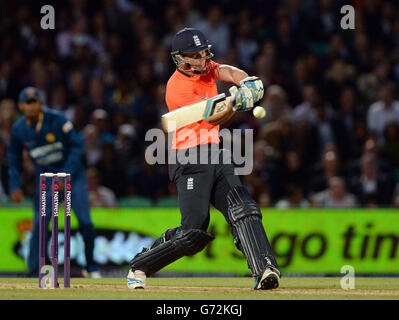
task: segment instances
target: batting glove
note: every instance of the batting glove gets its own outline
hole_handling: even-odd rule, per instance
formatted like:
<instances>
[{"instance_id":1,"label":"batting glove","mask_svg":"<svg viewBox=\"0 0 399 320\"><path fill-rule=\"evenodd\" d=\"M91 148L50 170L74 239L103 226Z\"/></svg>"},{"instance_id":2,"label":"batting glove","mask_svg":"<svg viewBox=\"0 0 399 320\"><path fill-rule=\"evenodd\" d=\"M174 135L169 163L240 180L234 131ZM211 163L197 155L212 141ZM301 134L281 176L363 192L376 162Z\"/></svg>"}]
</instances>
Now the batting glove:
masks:
<instances>
[{"instance_id":1,"label":"batting glove","mask_svg":"<svg viewBox=\"0 0 399 320\"><path fill-rule=\"evenodd\" d=\"M240 85L241 87L245 86L249 88L253 96L254 102L257 102L262 99L262 98L264 94L264 87L262 82L258 77L252 76L253 77L248 77L240 81Z\"/></svg>"},{"instance_id":2,"label":"batting glove","mask_svg":"<svg viewBox=\"0 0 399 320\"><path fill-rule=\"evenodd\" d=\"M254 107L254 103L253 94L252 94L250 89L246 86L238 88L234 86L229 89L231 95L235 97L235 103L233 106L233 110L236 111L247 111L253 108Z\"/></svg>"}]
</instances>

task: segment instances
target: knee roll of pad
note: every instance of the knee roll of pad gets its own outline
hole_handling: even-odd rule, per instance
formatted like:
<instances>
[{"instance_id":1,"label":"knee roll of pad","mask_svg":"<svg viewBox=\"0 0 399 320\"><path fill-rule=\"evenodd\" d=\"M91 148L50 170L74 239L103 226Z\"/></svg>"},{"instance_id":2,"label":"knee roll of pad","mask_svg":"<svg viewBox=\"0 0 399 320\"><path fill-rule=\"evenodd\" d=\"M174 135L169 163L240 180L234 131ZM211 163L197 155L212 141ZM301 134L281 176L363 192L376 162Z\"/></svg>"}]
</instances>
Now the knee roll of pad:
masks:
<instances>
[{"instance_id":1,"label":"knee roll of pad","mask_svg":"<svg viewBox=\"0 0 399 320\"><path fill-rule=\"evenodd\" d=\"M246 188L242 186L236 186L230 190L227 196L228 206L228 212L230 220L232 224L242 219L251 216L255 216L262 220L262 215L257 204L252 198Z\"/></svg>"}]
</instances>

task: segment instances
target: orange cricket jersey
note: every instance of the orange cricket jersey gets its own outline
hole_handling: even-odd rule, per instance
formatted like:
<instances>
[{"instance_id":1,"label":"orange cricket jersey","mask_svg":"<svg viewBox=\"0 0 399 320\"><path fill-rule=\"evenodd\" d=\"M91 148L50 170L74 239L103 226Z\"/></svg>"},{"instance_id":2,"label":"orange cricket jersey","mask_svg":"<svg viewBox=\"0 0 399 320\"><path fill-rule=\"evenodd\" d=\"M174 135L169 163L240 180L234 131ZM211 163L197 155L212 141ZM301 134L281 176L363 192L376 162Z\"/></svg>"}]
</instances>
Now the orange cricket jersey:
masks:
<instances>
[{"instance_id":1,"label":"orange cricket jersey","mask_svg":"<svg viewBox=\"0 0 399 320\"><path fill-rule=\"evenodd\" d=\"M210 60L210 65L211 71L205 75L197 76L188 76L176 70L167 83L166 92L166 103L170 111L199 102L199 101L213 97L218 94L216 83L217 78L216 71L220 64ZM216 143L220 143L219 134L219 126L214 126L204 121L199 121L179 129L177 129L173 136L172 149L185 149L194 147L201 144Z\"/></svg>"}]
</instances>

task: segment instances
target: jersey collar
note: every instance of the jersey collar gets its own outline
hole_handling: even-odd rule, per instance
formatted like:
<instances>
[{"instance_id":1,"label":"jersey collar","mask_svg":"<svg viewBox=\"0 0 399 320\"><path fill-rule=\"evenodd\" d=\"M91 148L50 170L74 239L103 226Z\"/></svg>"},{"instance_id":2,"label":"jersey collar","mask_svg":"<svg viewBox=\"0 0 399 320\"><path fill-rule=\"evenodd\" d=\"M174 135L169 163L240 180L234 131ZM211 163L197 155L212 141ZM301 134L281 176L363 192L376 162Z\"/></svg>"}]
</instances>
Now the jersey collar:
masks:
<instances>
[{"instance_id":1,"label":"jersey collar","mask_svg":"<svg viewBox=\"0 0 399 320\"><path fill-rule=\"evenodd\" d=\"M177 71L184 75L185 76L191 78L192 76L188 74L177 68Z\"/></svg>"},{"instance_id":2,"label":"jersey collar","mask_svg":"<svg viewBox=\"0 0 399 320\"><path fill-rule=\"evenodd\" d=\"M38 120L36 124L35 131L38 132L41 130L44 116L44 113L41 111L40 111L38 116ZM28 125L32 125L34 123L27 118L26 121Z\"/></svg>"}]
</instances>

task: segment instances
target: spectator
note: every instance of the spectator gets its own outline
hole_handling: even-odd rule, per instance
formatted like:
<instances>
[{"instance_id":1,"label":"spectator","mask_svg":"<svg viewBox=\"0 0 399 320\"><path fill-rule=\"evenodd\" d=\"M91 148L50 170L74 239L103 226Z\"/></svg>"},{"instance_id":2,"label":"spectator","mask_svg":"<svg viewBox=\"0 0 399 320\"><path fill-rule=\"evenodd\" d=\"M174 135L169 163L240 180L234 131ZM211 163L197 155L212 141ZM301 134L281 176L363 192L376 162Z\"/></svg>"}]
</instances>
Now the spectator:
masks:
<instances>
[{"instance_id":1,"label":"spectator","mask_svg":"<svg viewBox=\"0 0 399 320\"><path fill-rule=\"evenodd\" d=\"M392 201L394 208L399 208L399 183L397 183L395 189L393 197L393 201Z\"/></svg>"},{"instance_id":2,"label":"spectator","mask_svg":"<svg viewBox=\"0 0 399 320\"><path fill-rule=\"evenodd\" d=\"M333 144L337 144L337 135L340 129L338 125L339 125L335 120L333 116L332 112L328 105L322 102L315 105L313 109L315 113L316 119L315 124L314 124L318 132L319 142L319 151L325 150L326 146Z\"/></svg>"},{"instance_id":3,"label":"spectator","mask_svg":"<svg viewBox=\"0 0 399 320\"><path fill-rule=\"evenodd\" d=\"M88 168L86 171L87 180L88 180L89 197L90 207L116 207L117 203L115 195L112 190L101 185L100 180L99 174L95 168Z\"/></svg>"},{"instance_id":4,"label":"spectator","mask_svg":"<svg viewBox=\"0 0 399 320\"><path fill-rule=\"evenodd\" d=\"M129 175L128 182L128 192L129 196L139 196L151 198L155 200L161 197L166 196L167 184L168 186L167 176L165 167L149 165L145 160L144 156L141 162L138 166L133 167Z\"/></svg>"},{"instance_id":5,"label":"spectator","mask_svg":"<svg viewBox=\"0 0 399 320\"><path fill-rule=\"evenodd\" d=\"M72 40L75 35L84 34L87 28L86 20L82 19L75 22L70 30L65 30L57 35L56 39L57 45L58 54L63 58L66 57L71 54L71 46Z\"/></svg>"},{"instance_id":6,"label":"spectator","mask_svg":"<svg viewBox=\"0 0 399 320\"><path fill-rule=\"evenodd\" d=\"M84 104L86 101L86 85L84 76L82 72L80 71L74 71L70 74L69 81L69 90L70 92L68 96L69 100L68 103L73 104Z\"/></svg>"},{"instance_id":7,"label":"spectator","mask_svg":"<svg viewBox=\"0 0 399 320\"><path fill-rule=\"evenodd\" d=\"M322 159L321 166L317 166L314 170L310 176L309 183L308 187L311 194L317 193L328 188L329 181L334 177L343 175L340 165L340 161L335 147L332 145L324 151Z\"/></svg>"},{"instance_id":8,"label":"spectator","mask_svg":"<svg viewBox=\"0 0 399 320\"><path fill-rule=\"evenodd\" d=\"M115 139L114 135L110 132L110 127L109 116L107 112L103 109L97 109L93 111L92 116L93 125L95 126L99 134L100 143L103 145L106 144L113 144Z\"/></svg>"},{"instance_id":9,"label":"spectator","mask_svg":"<svg viewBox=\"0 0 399 320\"><path fill-rule=\"evenodd\" d=\"M392 178L386 173L378 170L377 160L376 157L370 154L365 154L361 159L361 171L360 175L352 177L350 184L351 189L364 207L369 202L372 198L376 205L386 207L391 204L394 186Z\"/></svg>"},{"instance_id":10,"label":"spectator","mask_svg":"<svg viewBox=\"0 0 399 320\"><path fill-rule=\"evenodd\" d=\"M66 117L73 123L75 129L79 132L83 130L89 121L89 114L87 109L81 104L71 104L65 112Z\"/></svg>"},{"instance_id":11,"label":"spectator","mask_svg":"<svg viewBox=\"0 0 399 320\"><path fill-rule=\"evenodd\" d=\"M281 17L276 22L276 29L274 37L274 40L276 44L277 52L279 52L279 58L283 62L287 62L291 61L304 52L304 49L301 40L298 35L294 34L290 22L289 18Z\"/></svg>"},{"instance_id":12,"label":"spectator","mask_svg":"<svg viewBox=\"0 0 399 320\"><path fill-rule=\"evenodd\" d=\"M3 139L8 144L10 140L10 136L11 128L15 120L15 112L16 110L14 101L10 99L5 99L1 101L0 102L0 139Z\"/></svg>"},{"instance_id":13,"label":"spectator","mask_svg":"<svg viewBox=\"0 0 399 320\"><path fill-rule=\"evenodd\" d=\"M341 59L345 62L348 58L349 53L344 42L343 41L342 37L338 34L334 34L330 37L329 41L328 58L328 60L333 61L338 61L342 62Z\"/></svg>"},{"instance_id":14,"label":"spectator","mask_svg":"<svg viewBox=\"0 0 399 320\"><path fill-rule=\"evenodd\" d=\"M265 185L272 186L271 188L268 188L267 192L270 198L274 198L278 197L281 193L281 186L279 174L280 170L278 166L275 162L270 155L270 149L264 141L261 140L256 142L255 141L253 153L254 157L253 168L252 174L248 178L248 183L252 185L254 189L258 189Z\"/></svg>"},{"instance_id":15,"label":"spectator","mask_svg":"<svg viewBox=\"0 0 399 320\"><path fill-rule=\"evenodd\" d=\"M333 7L333 0L322 0L317 2L317 7L312 18L310 25L311 30L306 30L310 33L314 35L313 38L318 41L326 41L330 34L334 33L336 29L340 25L338 17L336 16L336 12Z\"/></svg>"},{"instance_id":16,"label":"spectator","mask_svg":"<svg viewBox=\"0 0 399 320\"><path fill-rule=\"evenodd\" d=\"M302 165L302 169L307 171L312 169L320 160L320 155L321 151L320 144L320 138L318 135L318 131L316 126L306 121L299 121L297 122L293 121L291 127L292 125L292 131L289 142L290 146L294 146L295 149L299 156L301 160Z\"/></svg>"},{"instance_id":17,"label":"spectator","mask_svg":"<svg viewBox=\"0 0 399 320\"><path fill-rule=\"evenodd\" d=\"M159 81L166 82L170 73L169 57L169 53L166 47L161 44L157 46L153 60L153 70L156 76Z\"/></svg>"},{"instance_id":18,"label":"spectator","mask_svg":"<svg viewBox=\"0 0 399 320\"><path fill-rule=\"evenodd\" d=\"M7 161L7 146L3 139L0 136L0 203L1 203L5 202L8 194L9 194L8 181L9 181L8 172L9 167Z\"/></svg>"},{"instance_id":19,"label":"spectator","mask_svg":"<svg viewBox=\"0 0 399 320\"><path fill-rule=\"evenodd\" d=\"M341 158L345 163L361 155L361 147L364 143L364 141L358 141L356 132L364 122L365 118L365 113L362 109L361 105L359 105L358 98L355 91L352 87L349 86L342 89L339 95L339 106L336 115L336 120L339 125L339 129L337 133L340 154Z\"/></svg>"},{"instance_id":20,"label":"spectator","mask_svg":"<svg viewBox=\"0 0 399 320\"><path fill-rule=\"evenodd\" d=\"M212 50L215 54L218 59L225 56L227 52L229 45L230 36L230 32L228 27L224 21L224 17L219 5L214 4L209 7L206 19L198 22L194 27L200 30L207 35L208 39L212 44Z\"/></svg>"},{"instance_id":21,"label":"spectator","mask_svg":"<svg viewBox=\"0 0 399 320\"><path fill-rule=\"evenodd\" d=\"M271 198L269 193L266 188L265 190L260 191L257 196L256 200L260 207L270 207L271 205Z\"/></svg>"},{"instance_id":22,"label":"spectator","mask_svg":"<svg viewBox=\"0 0 399 320\"><path fill-rule=\"evenodd\" d=\"M126 196L126 172L123 171L123 168L121 168L116 165L117 161L115 149L114 145L110 143L105 143L102 147L102 156L100 160L96 166L100 176L100 180L104 186L110 189L114 192L117 197L121 197Z\"/></svg>"},{"instance_id":23,"label":"spectator","mask_svg":"<svg viewBox=\"0 0 399 320\"><path fill-rule=\"evenodd\" d=\"M103 12L99 11L94 13L92 20L93 36L95 40L100 45L103 47L106 45L107 35L107 23L106 18Z\"/></svg>"},{"instance_id":24,"label":"spectator","mask_svg":"<svg viewBox=\"0 0 399 320\"><path fill-rule=\"evenodd\" d=\"M192 26L196 25L199 21L201 17L201 15L194 5L194 1L192 0L179 0L179 7L181 15L184 17L184 24L187 26Z\"/></svg>"},{"instance_id":25,"label":"spectator","mask_svg":"<svg viewBox=\"0 0 399 320\"><path fill-rule=\"evenodd\" d=\"M301 160L298 153L293 150L289 150L285 155L284 171L280 174L284 181L285 186L295 185L299 186L306 187L306 172L307 171L303 170Z\"/></svg>"},{"instance_id":26,"label":"spectator","mask_svg":"<svg viewBox=\"0 0 399 320\"><path fill-rule=\"evenodd\" d=\"M85 143L83 152L83 156L84 162L86 167L93 167L97 165L102 157L102 152L101 143L98 130L93 124L88 124L84 130L84 137Z\"/></svg>"},{"instance_id":27,"label":"spectator","mask_svg":"<svg viewBox=\"0 0 399 320\"><path fill-rule=\"evenodd\" d=\"M353 194L347 193L346 188L345 182L342 178L338 177L332 177L328 182L329 188L316 194L312 198L312 202L315 207L326 208L354 208L357 204L357 200Z\"/></svg>"},{"instance_id":28,"label":"spectator","mask_svg":"<svg viewBox=\"0 0 399 320\"><path fill-rule=\"evenodd\" d=\"M384 131L384 143L381 150L382 156L386 161L388 161L391 166L399 170L399 124L393 122L386 125Z\"/></svg>"},{"instance_id":29,"label":"spectator","mask_svg":"<svg viewBox=\"0 0 399 320\"><path fill-rule=\"evenodd\" d=\"M57 37L57 45L58 51L61 57L65 58L73 54L73 45L87 45L87 49L94 52L98 54L102 53L103 49L100 43L95 40L87 31L88 27L86 18L81 17L77 18L72 27L71 30L67 30L58 34Z\"/></svg>"},{"instance_id":30,"label":"spectator","mask_svg":"<svg viewBox=\"0 0 399 320\"><path fill-rule=\"evenodd\" d=\"M109 90L115 87L117 83L117 76L111 65L110 56L105 53L98 56L98 65L95 66L93 72L93 76L96 77L100 78L103 83L106 90Z\"/></svg>"},{"instance_id":31,"label":"spectator","mask_svg":"<svg viewBox=\"0 0 399 320\"><path fill-rule=\"evenodd\" d=\"M99 109L103 109L109 113L111 111L107 103L107 100L105 95L104 88L103 84L100 78L93 78L89 81L88 90L88 100L85 106L85 109L89 112L93 110Z\"/></svg>"},{"instance_id":32,"label":"spectator","mask_svg":"<svg viewBox=\"0 0 399 320\"><path fill-rule=\"evenodd\" d=\"M377 162L377 173L393 177L394 173L393 168L388 160L381 155L381 150L377 144L377 139L375 135L370 135L364 144L363 151L361 156L359 160L353 161L352 165L349 168L349 172L350 176L357 176L361 175L362 165L362 158L367 155L371 156L378 160Z\"/></svg>"},{"instance_id":33,"label":"spectator","mask_svg":"<svg viewBox=\"0 0 399 320\"><path fill-rule=\"evenodd\" d=\"M367 116L367 122L369 130L374 131L377 135L379 144L382 144L384 139L383 134L385 128L388 123L393 122L399 123L399 101L394 99L394 83L386 83L381 87L380 92L380 100L370 105L369 110Z\"/></svg>"},{"instance_id":34,"label":"spectator","mask_svg":"<svg viewBox=\"0 0 399 320\"><path fill-rule=\"evenodd\" d=\"M292 76L288 78L286 86L289 93L290 93L288 98L291 105L296 106L300 104L302 97L302 93L306 85L309 81L309 74L305 60L301 58L295 61L292 68Z\"/></svg>"},{"instance_id":35,"label":"spectator","mask_svg":"<svg viewBox=\"0 0 399 320\"><path fill-rule=\"evenodd\" d=\"M52 90L49 101L49 105L54 109L61 111L65 111L67 108L66 95L66 91L63 85L58 85Z\"/></svg>"},{"instance_id":36,"label":"spectator","mask_svg":"<svg viewBox=\"0 0 399 320\"><path fill-rule=\"evenodd\" d=\"M133 105L137 98L134 93L129 86L128 81L124 81L124 79L120 79L117 84L117 85L111 94L110 101L111 106L115 110L121 111L125 113L130 115L132 111Z\"/></svg>"},{"instance_id":37,"label":"spectator","mask_svg":"<svg viewBox=\"0 0 399 320\"><path fill-rule=\"evenodd\" d=\"M122 124L119 128L115 143L115 148L117 156L118 161L117 162L118 167L122 168L123 170L127 170L137 159L138 155L135 155L135 152L138 148L138 143L136 131L133 125L129 124Z\"/></svg>"},{"instance_id":38,"label":"spectator","mask_svg":"<svg viewBox=\"0 0 399 320\"><path fill-rule=\"evenodd\" d=\"M277 83L281 81L279 74L276 70L275 61L273 57L273 53L271 56L263 52L257 56L255 60L255 69L254 73L257 74L264 84L266 88L273 83ZM269 46L270 51L274 51L275 45L268 43L264 47Z\"/></svg>"},{"instance_id":39,"label":"spectator","mask_svg":"<svg viewBox=\"0 0 399 320\"><path fill-rule=\"evenodd\" d=\"M325 87L323 95L332 105L333 109L337 110L339 103L339 96L341 91L347 86L351 85L352 83L351 79L353 75L353 68L345 63L343 60L337 59L332 64L328 71L327 69Z\"/></svg>"},{"instance_id":40,"label":"spectator","mask_svg":"<svg viewBox=\"0 0 399 320\"><path fill-rule=\"evenodd\" d=\"M238 24L238 29L236 41L236 50L237 50L239 66L241 66L246 69L250 68L252 64L251 62L254 56L257 52L259 48L258 44L253 38L251 24L249 20L245 20Z\"/></svg>"},{"instance_id":41,"label":"spectator","mask_svg":"<svg viewBox=\"0 0 399 320\"><path fill-rule=\"evenodd\" d=\"M350 53L351 57L349 59L350 63L357 66L359 74L364 74L368 72L370 68L371 62L370 51L370 47L369 40L367 36L364 32L356 32L354 36L353 48Z\"/></svg>"},{"instance_id":42,"label":"spectator","mask_svg":"<svg viewBox=\"0 0 399 320\"><path fill-rule=\"evenodd\" d=\"M311 206L310 205L309 201L304 198L304 194L302 189L299 185L292 184L287 187L287 197L280 200L276 203L275 207L279 209L298 208L308 208Z\"/></svg>"},{"instance_id":43,"label":"spectator","mask_svg":"<svg viewBox=\"0 0 399 320\"><path fill-rule=\"evenodd\" d=\"M6 60L4 60L0 62L0 100L4 99L5 98L16 98L17 94L18 94L17 90L18 90L16 87L17 85L12 77L11 71L11 67L10 63Z\"/></svg>"},{"instance_id":44,"label":"spectator","mask_svg":"<svg viewBox=\"0 0 399 320\"><path fill-rule=\"evenodd\" d=\"M282 87L278 85L271 85L266 89L264 101L263 105L267 110L267 115L264 119L268 122L276 121L284 119L290 119L291 113L291 109L287 102L287 97L286 93Z\"/></svg>"},{"instance_id":45,"label":"spectator","mask_svg":"<svg viewBox=\"0 0 399 320\"><path fill-rule=\"evenodd\" d=\"M362 95L366 104L370 104L375 102L379 97L379 92L381 87L385 82L389 81L389 72L390 68L389 64L386 60L385 56L382 61L378 61L371 72L369 72L359 75L357 82L357 89Z\"/></svg>"},{"instance_id":46,"label":"spectator","mask_svg":"<svg viewBox=\"0 0 399 320\"><path fill-rule=\"evenodd\" d=\"M307 84L303 89L303 93L302 102L294 108L293 113L293 121L301 121L311 123L315 122L316 116L314 110L313 112L313 107L318 103L320 99L318 89L315 84Z\"/></svg>"}]
</instances>

